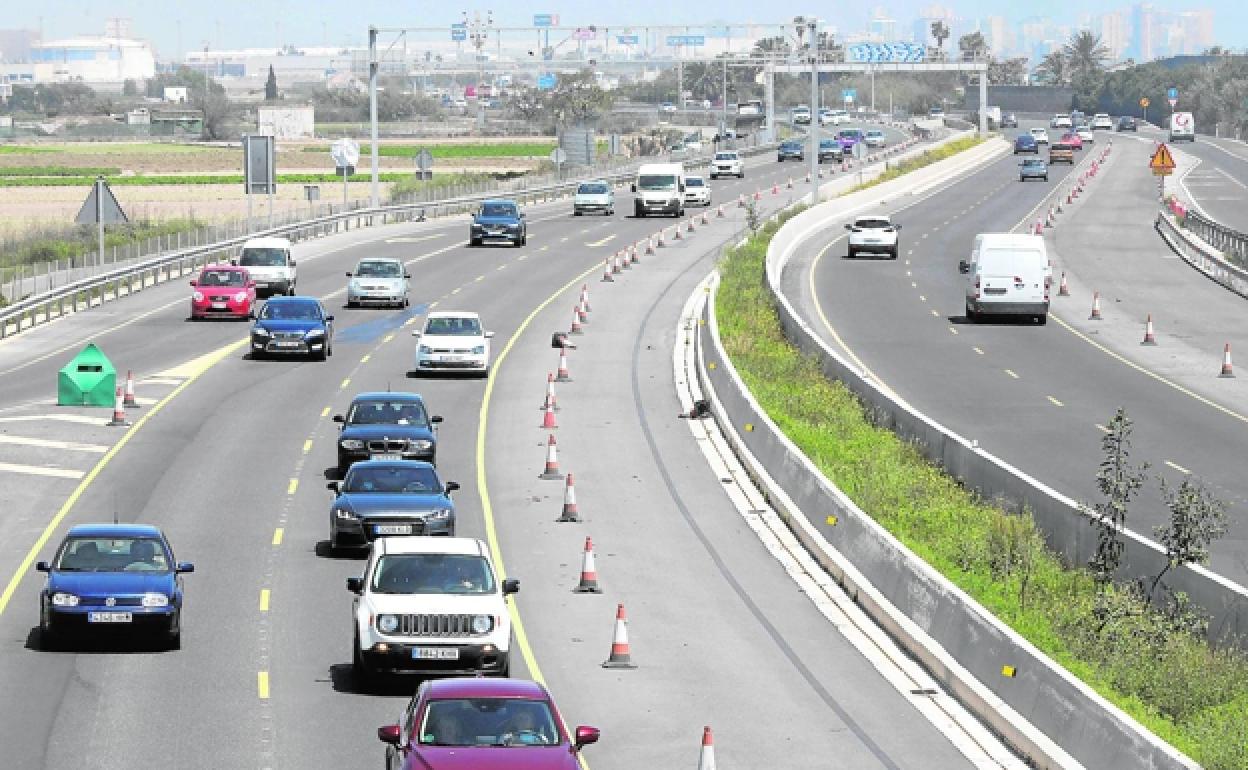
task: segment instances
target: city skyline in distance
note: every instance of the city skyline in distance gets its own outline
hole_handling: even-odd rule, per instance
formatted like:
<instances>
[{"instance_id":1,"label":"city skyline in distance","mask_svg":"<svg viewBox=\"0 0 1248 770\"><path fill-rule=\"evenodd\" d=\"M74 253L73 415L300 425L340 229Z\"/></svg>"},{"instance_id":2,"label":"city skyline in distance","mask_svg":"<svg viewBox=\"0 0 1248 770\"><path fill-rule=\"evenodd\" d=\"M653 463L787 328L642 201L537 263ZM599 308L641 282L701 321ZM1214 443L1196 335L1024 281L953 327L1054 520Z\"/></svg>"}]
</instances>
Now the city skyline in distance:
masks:
<instances>
[{"instance_id":1,"label":"city skyline in distance","mask_svg":"<svg viewBox=\"0 0 1248 770\"><path fill-rule=\"evenodd\" d=\"M352 5L349 18L359 21L344 27L338 19L341 7L323 0L268 0L258 3L224 0L208 5L179 2L158 4L150 0L113 0L107 4L71 0L51 6L21 5L7 12L4 28L40 30L44 40L101 35L111 17L128 18L132 36L149 41L163 59L179 58L189 50L280 46L357 46L366 44L368 23L383 27L448 27L462 18L463 10L483 15L490 9L496 26L530 27L535 13L557 14L561 26L707 25L706 10L677 7L654 0L633 0L626 13L615 7L595 15L587 14L580 2L553 0L522 9L510 4L493 8L487 3L419 16L382 0L360 0ZM1036 55L1036 41L1046 41L1045 46L1066 42L1061 37L1085 27L1100 35L1114 52L1127 51L1136 4L1098 0L1090 0L1071 10L1020 4L1006 7L984 0L957 0L953 2L908 1L867 3L851 13L824 20L844 40L872 31L895 40L916 39L935 5L957 22L948 45L956 45L958 36L979 28L999 55ZM1167 18L1204 10L1212 14L1207 21L1185 23L1191 37L1197 27L1208 27L1211 44L1240 51L1248 47L1248 8L1220 0L1189 2L1151 2L1153 13ZM721 24L780 24L811 10L805 0L782 0L779 9L768 18L759 18L756 4L742 0L719 0L714 7L714 20ZM1204 50L1165 50L1170 33L1159 27L1151 32L1153 56Z\"/></svg>"}]
</instances>

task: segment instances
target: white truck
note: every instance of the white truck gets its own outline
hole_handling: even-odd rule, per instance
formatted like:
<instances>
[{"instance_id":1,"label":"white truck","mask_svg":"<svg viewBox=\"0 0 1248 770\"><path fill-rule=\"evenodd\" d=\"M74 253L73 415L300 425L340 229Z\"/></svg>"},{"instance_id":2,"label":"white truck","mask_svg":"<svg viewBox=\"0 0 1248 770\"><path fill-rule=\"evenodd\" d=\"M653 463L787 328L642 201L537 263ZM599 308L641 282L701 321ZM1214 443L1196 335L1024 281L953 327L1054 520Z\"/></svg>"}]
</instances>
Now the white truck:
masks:
<instances>
[{"instance_id":1,"label":"white truck","mask_svg":"<svg viewBox=\"0 0 1248 770\"><path fill-rule=\"evenodd\" d=\"M1169 141L1173 143L1177 141L1184 141L1195 142L1194 118L1191 112L1176 112L1171 115L1169 130Z\"/></svg>"},{"instance_id":2,"label":"white truck","mask_svg":"<svg viewBox=\"0 0 1248 770\"><path fill-rule=\"evenodd\" d=\"M643 164L638 170L636 179L631 186L634 196L634 215L639 218L645 217L651 214L665 214L676 218L684 215L685 172L684 166L678 163Z\"/></svg>"},{"instance_id":3,"label":"white truck","mask_svg":"<svg viewBox=\"0 0 1248 770\"><path fill-rule=\"evenodd\" d=\"M988 315L1030 316L1040 325L1046 324L1050 301L1051 269L1043 236L1006 233L983 233L976 236L970 259L959 261L959 271L966 276L965 293L965 312L967 320L973 323Z\"/></svg>"}]
</instances>

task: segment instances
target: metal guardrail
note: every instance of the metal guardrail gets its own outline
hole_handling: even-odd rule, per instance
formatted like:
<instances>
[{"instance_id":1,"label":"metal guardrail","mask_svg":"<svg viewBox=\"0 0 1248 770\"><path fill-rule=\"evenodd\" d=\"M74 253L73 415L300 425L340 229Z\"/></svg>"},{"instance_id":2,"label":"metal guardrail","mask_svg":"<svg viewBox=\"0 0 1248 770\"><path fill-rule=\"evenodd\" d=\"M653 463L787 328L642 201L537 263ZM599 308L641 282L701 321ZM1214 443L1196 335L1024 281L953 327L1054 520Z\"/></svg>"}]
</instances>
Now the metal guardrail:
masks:
<instances>
[{"instance_id":1,"label":"metal guardrail","mask_svg":"<svg viewBox=\"0 0 1248 770\"><path fill-rule=\"evenodd\" d=\"M1224 258L1224 254L1196 235L1197 231L1183 227L1184 217L1163 206L1156 217L1155 228L1162 237L1182 259L1215 282L1248 299L1248 268L1233 263ZM1187 217L1193 215L1189 210Z\"/></svg>"},{"instance_id":2,"label":"metal guardrail","mask_svg":"<svg viewBox=\"0 0 1248 770\"><path fill-rule=\"evenodd\" d=\"M0 309L0 339L76 312L139 292L145 288L187 275L207 264L228 260L248 239L278 235L297 242L348 231L355 228L406 222L416 222L468 213L482 200L504 197L532 205L567 196L583 180L578 178L554 184L507 192L498 191L441 200L416 202L347 211L245 234L213 243L169 252L153 258L64 284L14 302ZM646 157L624 170L597 177L618 183L630 178L640 164L660 161L658 157ZM761 154L775 145L759 145L736 150L746 156ZM679 159L686 164L709 161L710 150Z\"/></svg>"},{"instance_id":3,"label":"metal guardrail","mask_svg":"<svg viewBox=\"0 0 1248 770\"><path fill-rule=\"evenodd\" d=\"M1207 218L1195 211L1189 209L1181 221L1181 226L1190 231L1203 241L1222 253L1223 258L1240 268L1248 268L1248 236L1233 229Z\"/></svg>"}]
</instances>

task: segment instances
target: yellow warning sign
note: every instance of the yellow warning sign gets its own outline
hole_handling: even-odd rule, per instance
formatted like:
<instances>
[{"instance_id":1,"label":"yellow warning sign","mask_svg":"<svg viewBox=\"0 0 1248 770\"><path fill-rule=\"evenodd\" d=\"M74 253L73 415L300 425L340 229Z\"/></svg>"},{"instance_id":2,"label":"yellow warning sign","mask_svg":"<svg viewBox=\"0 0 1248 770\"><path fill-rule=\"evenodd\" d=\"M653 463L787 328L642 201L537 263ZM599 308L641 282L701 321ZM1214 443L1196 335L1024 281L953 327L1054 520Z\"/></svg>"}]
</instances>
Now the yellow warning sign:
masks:
<instances>
[{"instance_id":1,"label":"yellow warning sign","mask_svg":"<svg viewBox=\"0 0 1248 770\"><path fill-rule=\"evenodd\" d=\"M1156 150L1151 158L1149 166L1155 175L1170 175L1175 168L1175 162L1171 153L1167 145L1163 143L1158 145Z\"/></svg>"}]
</instances>

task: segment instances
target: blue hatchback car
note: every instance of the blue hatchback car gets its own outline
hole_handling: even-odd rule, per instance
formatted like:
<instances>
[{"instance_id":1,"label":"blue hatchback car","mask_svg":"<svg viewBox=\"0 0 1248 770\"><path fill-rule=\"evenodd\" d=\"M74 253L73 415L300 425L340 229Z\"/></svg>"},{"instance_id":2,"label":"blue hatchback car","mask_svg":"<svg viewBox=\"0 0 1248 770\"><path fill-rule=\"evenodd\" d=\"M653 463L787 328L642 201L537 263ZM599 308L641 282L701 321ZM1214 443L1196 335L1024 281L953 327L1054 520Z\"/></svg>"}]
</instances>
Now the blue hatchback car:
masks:
<instances>
[{"instance_id":1,"label":"blue hatchback car","mask_svg":"<svg viewBox=\"0 0 1248 770\"><path fill-rule=\"evenodd\" d=\"M434 466L426 462L368 460L353 464L343 480L329 482L326 486L336 494L330 509L329 541L332 551L349 544L366 545L380 536L437 535L455 536L455 508L449 494L461 487L456 481L442 483Z\"/></svg>"},{"instance_id":2,"label":"blue hatchback car","mask_svg":"<svg viewBox=\"0 0 1248 770\"><path fill-rule=\"evenodd\" d=\"M320 301L312 297L302 296L277 296L266 301L258 316L253 315L255 320L251 330L251 352L253 357L268 355L303 355L324 361L332 352L334 315L328 313Z\"/></svg>"},{"instance_id":3,"label":"blue hatchback car","mask_svg":"<svg viewBox=\"0 0 1248 770\"><path fill-rule=\"evenodd\" d=\"M1035 138L1029 134L1020 134L1015 138L1013 150L1014 154L1028 153L1039 154L1038 144Z\"/></svg>"},{"instance_id":4,"label":"blue hatchback car","mask_svg":"<svg viewBox=\"0 0 1248 770\"><path fill-rule=\"evenodd\" d=\"M183 598L182 574L195 571L192 563L177 561L165 536L158 527L136 524L84 524L70 529L51 562L39 561L35 569L48 575L40 597L40 641L43 648L54 649L58 642L72 634L98 633L106 629L138 629L159 635L171 649L180 647Z\"/></svg>"},{"instance_id":5,"label":"blue hatchback car","mask_svg":"<svg viewBox=\"0 0 1248 770\"><path fill-rule=\"evenodd\" d=\"M338 437L337 468L340 475L345 474L352 463L369 459L418 460L436 464L437 435L435 426L444 419L439 415L429 415L422 397L418 394L403 392L366 392L355 395L345 415L335 415L332 419L343 426Z\"/></svg>"},{"instance_id":6,"label":"blue hatchback car","mask_svg":"<svg viewBox=\"0 0 1248 770\"><path fill-rule=\"evenodd\" d=\"M1024 182L1030 179L1039 179L1047 181L1048 177L1048 171L1046 162L1042 159L1038 158L1026 159L1020 162L1020 181Z\"/></svg>"}]
</instances>

